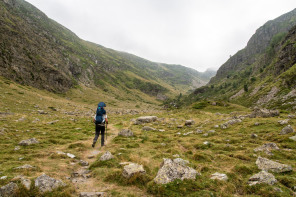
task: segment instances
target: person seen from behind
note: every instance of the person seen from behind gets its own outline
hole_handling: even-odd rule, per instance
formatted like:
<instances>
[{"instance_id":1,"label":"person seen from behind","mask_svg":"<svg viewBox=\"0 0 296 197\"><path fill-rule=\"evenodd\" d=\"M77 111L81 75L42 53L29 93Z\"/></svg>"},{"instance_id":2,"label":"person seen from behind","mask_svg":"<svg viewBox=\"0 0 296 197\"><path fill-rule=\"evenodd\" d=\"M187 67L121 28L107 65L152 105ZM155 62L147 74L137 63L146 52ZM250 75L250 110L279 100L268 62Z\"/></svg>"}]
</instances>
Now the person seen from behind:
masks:
<instances>
[{"instance_id":1,"label":"person seen from behind","mask_svg":"<svg viewBox=\"0 0 296 197\"><path fill-rule=\"evenodd\" d=\"M93 121L95 124L95 138L94 136L92 147L95 147L95 145L98 139L100 134L101 134L101 146L104 146L105 125L109 123L108 122L106 111L106 110L103 108L107 106L106 105L104 102L100 102L98 105L95 116L94 117Z\"/></svg>"}]
</instances>

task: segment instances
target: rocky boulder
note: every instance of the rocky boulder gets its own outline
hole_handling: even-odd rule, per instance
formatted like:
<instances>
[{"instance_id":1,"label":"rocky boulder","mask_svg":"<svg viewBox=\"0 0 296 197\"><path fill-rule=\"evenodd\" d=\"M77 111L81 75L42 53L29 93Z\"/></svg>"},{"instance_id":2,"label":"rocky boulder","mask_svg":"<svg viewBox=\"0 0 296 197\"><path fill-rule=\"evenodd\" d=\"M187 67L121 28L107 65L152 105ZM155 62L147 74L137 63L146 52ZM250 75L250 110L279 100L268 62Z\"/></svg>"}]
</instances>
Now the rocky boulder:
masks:
<instances>
[{"instance_id":1,"label":"rocky boulder","mask_svg":"<svg viewBox=\"0 0 296 197\"><path fill-rule=\"evenodd\" d=\"M261 108L256 107L253 111L250 116L250 118L262 117L264 118L268 117L272 117L279 116L279 111L277 110L259 109Z\"/></svg>"},{"instance_id":2,"label":"rocky boulder","mask_svg":"<svg viewBox=\"0 0 296 197\"><path fill-rule=\"evenodd\" d=\"M186 126L190 126L195 124L196 123L192 120L186 120L185 123Z\"/></svg>"},{"instance_id":3,"label":"rocky boulder","mask_svg":"<svg viewBox=\"0 0 296 197\"><path fill-rule=\"evenodd\" d=\"M134 135L132 131L128 129L125 129L121 130L118 134L118 136L131 137Z\"/></svg>"},{"instance_id":4,"label":"rocky boulder","mask_svg":"<svg viewBox=\"0 0 296 197\"><path fill-rule=\"evenodd\" d=\"M17 195L17 193L19 189L17 185L17 184L10 182L12 183L10 183L6 185L1 187L0 190L0 197L16 197Z\"/></svg>"},{"instance_id":5,"label":"rocky boulder","mask_svg":"<svg viewBox=\"0 0 296 197\"><path fill-rule=\"evenodd\" d=\"M288 133L293 133L294 131L294 129L290 126L292 125L287 125L289 126L284 127L280 133L281 135L290 134Z\"/></svg>"},{"instance_id":6,"label":"rocky boulder","mask_svg":"<svg viewBox=\"0 0 296 197\"><path fill-rule=\"evenodd\" d=\"M132 163L128 165L125 165L122 173L123 177L127 178L128 179L136 175L142 175L146 173L145 169L144 171L143 165L141 165L134 163Z\"/></svg>"},{"instance_id":7,"label":"rocky boulder","mask_svg":"<svg viewBox=\"0 0 296 197\"><path fill-rule=\"evenodd\" d=\"M278 121L279 124L284 125L289 123L290 119L284 119L286 120L282 120Z\"/></svg>"},{"instance_id":8,"label":"rocky boulder","mask_svg":"<svg viewBox=\"0 0 296 197\"><path fill-rule=\"evenodd\" d=\"M144 131L155 131L157 129L147 126L145 126L141 129Z\"/></svg>"},{"instance_id":9,"label":"rocky boulder","mask_svg":"<svg viewBox=\"0 0 296 197\"><path fill-rule=\"evenodd\" d=\"M155 122L158 118L157 116L142 116L136 119L136 123L140 124L145 123Z\"/></svg>"},{"instance_id":10,"label":"rocky boulder","mask_svg":"<svg viewBox=\"0 0 296 197\"><path fill-rule=\"evenodd\" d=\"M40 142L34 138L30 138L32 139L22 140L19 144L19 145L24 146L28 146L33 144L37 144Z\"/></svg>"},{"instance_id":11,"label":"rocky boulder","mask_svg":"<svg viewBox=\"0 0 296 197\"><path fill-rule=\"evenodd\" d=\"M100 161L105 161L113 159L115 157L108 151L106 152L100 157Z\"/></svg>"},{"instance_id":12,"label":"rocky boulder","mask_svg":"<svg viewBox=\"0 0 296 197\"><path fill-rule=\"evenodd\" d=\"M273 154L272 153L272 150L279 150L278 146L274 143L268 143L264 144L261 146L254 149L255 153L256 152L262 151L269 155Z\"/></svg>"},{"instance_id":13,"label":"rocky boulder","mask_svg":"<svg viewBox=\"0 0 296 197\"><path fill-rule=\"evenodd\" d=\"M61 180L57 180L48 176L49 175L44 174L35 179L35 187L39 189L42 193L46 192L50 192L57 188L65 186L65 185Z\"/></svg>"},{"instance_id":14,"label":"rocky boulder","mask_svg":"<svg viewBox=\"0 0 296 197\"><path fill-rule=\"evenodd\" d=\"M256 165L257 165L259 169L266 171L270 171L278 173L285 172L287 172L292 171L292 167L289 165L283 164L270 160L266 158L261 157L257 157L259 158L256 161Z\"/></svg>"},{"instance_id":15,"label":"rocky boulder","mask_svg":"<svg viewBox=\"0 0 296 197\"><path fill-rule=\"evenodd\" d=\"M275 184L277 181L274 176L273 174L272 176L272 174L265 171L262 171L258 173L249 178L249 182L248 182L250 186L253 185L264 183L271 185Z\"/></svg>"},{"instance_id":16,"label":"rocky boulder","mask_svg":"<svg viewBox=\"0 0 296 197\"><path fill-rule=\"evenodd\" d=\"M171 182L175 180L176 179L182 179L180 180L189 179L195 179L198 172L192 168L189 167L184 164L186 163L176 162L171 159L164 158L164 160L159 171L158 171L157 175L154 179L154 182L158 184L166 184Z\"/></svg>"},{"instance_id":17,"label":"rocky boulder","mask_svg":"<svg viewBox=\"0 0 296 197\"><path fill-rule=\"evenodd\" d=\"M210 178L211 179L215 179L225 181L229 180L228 179L228 178L226 174L222 174L217 172L213 174L212 174Z\"/></svg>"}]
</instances>

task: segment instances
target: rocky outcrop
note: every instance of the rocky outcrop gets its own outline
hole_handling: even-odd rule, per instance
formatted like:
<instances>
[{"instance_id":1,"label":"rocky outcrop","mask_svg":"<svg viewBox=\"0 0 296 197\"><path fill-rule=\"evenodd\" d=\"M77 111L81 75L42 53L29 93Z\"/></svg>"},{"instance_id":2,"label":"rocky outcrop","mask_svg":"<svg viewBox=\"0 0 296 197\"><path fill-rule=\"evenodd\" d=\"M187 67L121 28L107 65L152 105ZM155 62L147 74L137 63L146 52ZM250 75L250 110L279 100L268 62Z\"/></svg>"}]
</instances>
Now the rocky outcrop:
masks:
<instances>
[{"instance_id":1,"label":"rocky outcrop","mask_svg":"<svg viewBox=\"0 0 296 197\"><path fill-rule=\"evenodd\" d=\"M106 152L100 157L100 161L105 161L113 159L115 157L108 151Z\"/></svg>"},{"instance_id":2,"label":"rocky outcrop","mask_svg":"<svg viewBox=\"0 0 296 197\"><path fill-rule=\"evenodd\" d=\"M143 167L143 165L141 165L134 163L132 163L128 165L125 165L122 173L122 176L128 179L129 179L134 176L137 175L142 175L146 173L146 172Z\"/></svg>"},{"instance_id":3,"label":"rocky outcrop","mask_svg":"<svg viewBox=\"0 0 296 197\"><path fill-rule=\"evenodd\" d=\"M258 105L262 105L267 103L274 99L275 99L276 94L279 92L279 88L275 87L273 87L269 92L268 94L260 98L257 102Z\"/></svg>"},{"instance_id":4,"label":"rocky outcrop","mask_svg":"<svg viewBox=\"0 0 296 197\"><path fill-rule=\"evenodd\" d=\"M23 140L19 143L19 145L24 146L28 146L33 144L37 144L40 142L34 138L31 139Z\"/></svg>"},{"instance_id":5,"label":"rocky outcrop","mask_svg":"<svg viewBox=\"0 0 296 197\"><path fill-rule=\"evenodd\" d=\"M257 107L256 106L250 116L251 118L262 117L264 118L271 117L279 116L279 111L277 110L261 109Z\"/></svg>"},{"instance_id":6,"label":"rocky outcrop","mask_svg":"<svg viewBox=\"0 0 296 197\"><path fill-rule=\"evenodd\" d=\"M262 151L269 155L272 155L272 150L279 150L278 146L274 143L267 143L265 144L264 144L261 146L254 149L255 153L256 152Z\"/></svg>"},{"instance_id":7,"label":"rocky outcrop","mask_svg":"<svg viewBox=\"0 0 296 197\"><path fill-rule=\"evenodd\" d=\"M143 116L138 118L137 117L136 121L138 124L147 123L153 122L157 120L158 119L157 116Z\"/></svg>"},{"instance_id":8,"label":"rocky outcrop","mask_svg":"<svg viewBox=\"0 0 296 197\"><path fill-rule=\"evenodd\" d=\"M256 165L257 165L259 169L266 171L270 171L278 173L285 172L287 172L292 171L292 167L289 165L283 164L270 160L266 158L261 157L257 157L259 158L256 161Z\"/></svg>"},{"instance_id":9,"label":"rocky outcrop","mask_svg":"<svg viewBox=\"0 0 296 197\"><path fill-rule=\"evenodd\" d=\"M262 171L258 173L249 178L249 182L248 182L250 186L253 185L264 183L271 185L275 184L277 181L274 176L273 174L272 176L272 174L265 171Z\"/></svg>"},{"instance_id":10,"label":"rocky outcrop","mask_svg":"<svg viewBox=\"0 0 296 197\"><path fill-rule=\"evenodd\" d=\"M182 179L180 180L189 179L195 179L198 174L196 170L185 165L185 163L177 162L171 159L168 159L164 158L164 160L159 171L158 171L157 175L154 179L154 182L158 184L166 184L171 182L175 180L176 179Z\"/></svg>"},{"instance_id":11,"label":"rocky outcrop","mask_svg":"<svg viewBox=\"0 0 296 197\"><path fill-rule=\"evenodd\" d=\"M290 126L292 125L287 125L289 126L284 127L280 133L281 135L290 134L288 133L293 133L294 131L294 129Z\"/></svg>"},{"instance_id":12,"label":"rocky outcrop","mask_svg":"<svg viewBox=\"0 0 296 197\"><path fill-rule=\"evenodd\" d=\"M57 180L48 176L45 174L42 175L35 179L35 187L39 189L42 193L47 192L53 191L53 190L58 188L61 187L65 186L65 185L61 180Z\"/></svg>"}]
</instances>

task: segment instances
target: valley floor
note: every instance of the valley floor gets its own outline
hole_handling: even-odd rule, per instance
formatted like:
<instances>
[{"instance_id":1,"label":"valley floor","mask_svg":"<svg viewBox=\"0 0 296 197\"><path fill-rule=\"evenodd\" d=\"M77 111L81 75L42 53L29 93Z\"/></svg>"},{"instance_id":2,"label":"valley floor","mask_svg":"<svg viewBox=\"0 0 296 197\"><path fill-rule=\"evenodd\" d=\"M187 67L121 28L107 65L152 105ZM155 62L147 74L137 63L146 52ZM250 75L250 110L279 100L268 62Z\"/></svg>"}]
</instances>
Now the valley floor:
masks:
<instances>
[{"instance_id":1,"label":"valley floor","mask_svg":"<svg viewBox=\"0 0 296 197\"><path fill-rule=\"evenodd\" d=\"M281 125L278 121L288 119L288 113L282 112L279 117L261 118L250 118L246 116L252 112L248 109L237 105L215 106L211 105L201 109L186 109L140 114L131 114L119 115L115 113L109 115L109 122L107 146L91 148L91 143L94 136L94 126L91 121L95 106L76 102L52 94L32 91L30 88L2 81L0 85L1 94L0 113L0 178L0 187L14 180L20 187L19 196L79 196L79 192L105 192L105 196L291 196L295 195L296 183L295 163L296 157L296 142L290 139L295 133L280 135L281 130L288 124ZM165 157L173 159L177 157L189 162L188 166L200 173L195 180L177 180L165 185L157 185L153 180L156 176ZM255 163L259 156L284 164L291 165L294 171L273 173L277 181L274 185L260 184L249 186L249 178L260 171ZM24 175L33 181L44 173L49 176L63 181L66 186L42 195L32 183L30 190L25 189L15 177L19 175ZM128 180L122 177L123 162L131 162L143 165L147 174ZM157 121L145 124L135 125L131 120L143 115L154 115L158 117ZM266 143L275 143L280 150L262 151L253 151ZM225 173L228 177L227 181L209 179L214 172ZM28 146L20 146L19 141L35 138L39 143ZM134 133L134 137L126 137L118 136L118 132L128 128ZM106 151L110 151L115 158L107 161L98 160ZM292 114L288 123L295 129L296 118ZM27 169L15 169L29 163L33 168ZM188 126L184 125L186 120L193 120L194 124ZM148 131L143 130L143 125L156 129ZM80 160L89 162L90 166L84 167ZM70 159L72 153L76 157Z\"/></svg>"}]
</instances>

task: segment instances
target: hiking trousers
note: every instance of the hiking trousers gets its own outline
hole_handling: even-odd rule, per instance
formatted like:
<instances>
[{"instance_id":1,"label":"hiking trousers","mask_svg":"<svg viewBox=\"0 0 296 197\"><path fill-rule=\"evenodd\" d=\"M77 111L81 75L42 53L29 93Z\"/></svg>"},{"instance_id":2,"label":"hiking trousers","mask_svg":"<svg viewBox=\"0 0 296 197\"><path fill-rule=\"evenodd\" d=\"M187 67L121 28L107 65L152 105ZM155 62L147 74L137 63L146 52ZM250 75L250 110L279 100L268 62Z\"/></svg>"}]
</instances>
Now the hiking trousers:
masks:
<instances>
[{"instance_id":1,"label":"hiking trousers","mask_svg":"<svg viewBox=\"0 0 296 197\"><path fill-rule=\"evenodd\" d=\"M100 134L101 134L101 146L104 146L104 138L105 130L105 126L103 126L96 124L96 128L94 129L96 129L95 136L93 140L93 144L94 144L96 143L98 139Z\"/></svg>"}]
</instances>

